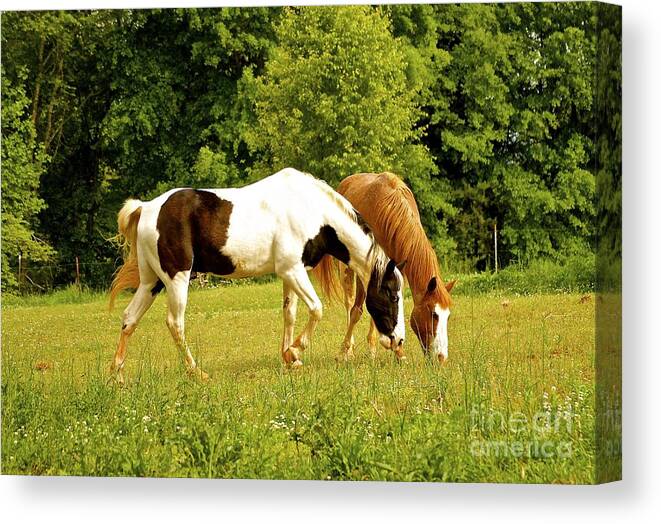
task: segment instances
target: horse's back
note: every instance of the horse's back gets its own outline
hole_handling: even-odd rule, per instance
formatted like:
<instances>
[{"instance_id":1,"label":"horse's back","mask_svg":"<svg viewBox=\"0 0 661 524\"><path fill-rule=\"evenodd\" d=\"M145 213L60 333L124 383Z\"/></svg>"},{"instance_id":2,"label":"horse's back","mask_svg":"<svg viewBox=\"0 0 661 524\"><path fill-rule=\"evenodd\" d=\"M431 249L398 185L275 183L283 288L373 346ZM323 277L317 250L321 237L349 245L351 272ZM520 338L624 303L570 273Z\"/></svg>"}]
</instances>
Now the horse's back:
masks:
<instances>
[{"instance_id":1,"label":"horse's back","mask_svg":"<svg viewBox=\"0 0 661 524\"><path fill-rule=\"evenodd\" d=\"M360 173L351 175L343 179L338 186L337 191L346 198L368 223L376 223L378 218L384 213L383 204L395 201L403 203L409 208L415 218L419 223L420 219L418 207L412 192L399 176L389 172L381 173Z\"/></svg>"},{"instance_id":2,"label":"horse's back","mask_svg":"<svg viewBox=\"0 0 661 524\"><path fill-rule=\"evenodd\" d=\"M329 216L337 212L337 202L333 202L333 190L310 175L288 168L241 188L188 189L172 190L145 204L149 209L144 238L148 241L149 249L170 277L185 268L236 278L276 272L280 266L290 265L299 260L305 242L316 235Z\"/></svg>"}]
</instances>

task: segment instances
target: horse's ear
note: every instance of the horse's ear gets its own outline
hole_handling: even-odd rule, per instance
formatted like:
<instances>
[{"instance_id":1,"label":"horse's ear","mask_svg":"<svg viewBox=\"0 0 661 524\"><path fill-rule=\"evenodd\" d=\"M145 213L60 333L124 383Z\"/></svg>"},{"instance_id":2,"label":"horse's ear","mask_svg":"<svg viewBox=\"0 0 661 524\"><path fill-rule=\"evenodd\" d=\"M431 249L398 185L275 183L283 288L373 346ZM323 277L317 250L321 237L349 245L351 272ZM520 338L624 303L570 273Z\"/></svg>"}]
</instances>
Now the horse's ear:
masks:
<instances>
[{"instance_id":1,"label":"horse's ear","mask_svg":"<svg viewBox=\"0 0 661 524\"><path fill-rule=\"evenodd\" d=\"M396 265L397 268L400 272L403 271L404 268L407 262L407 260L405 260Z\"/></svg>"},{"instance_id":2,"label":"horse's ear","mask_svg":"<svg viewBox=\"0 0 661 524\"><path fill-rule=\"evenodd\" d=\"M433 276L430 280L427 287L426 294L429 295L433 293L436 290L437 286L437 280L436 276Z\"/></svg>"},{"instance_id":3,"label":"horse's ear","mask_svg":"<svg viewBox=\"0 0 661 524\"><path fill-rule=\"evenodd\" d=\"M449 292L447 293L451 292L451 291L457 282L457 280L455 279L446 284L446 290Z\"/></svg>"},{"instance_id":4,"label":"horse's ear","mask_svg":"<svg viewBox=\"0 0 661 524\"><path fill-rule=\"evenodd\" d=\"M392 273L393 273L396 266L396 264L391 258L388 263L384 272L384 276L388 276Z\"/></svg>"}]
</instances>

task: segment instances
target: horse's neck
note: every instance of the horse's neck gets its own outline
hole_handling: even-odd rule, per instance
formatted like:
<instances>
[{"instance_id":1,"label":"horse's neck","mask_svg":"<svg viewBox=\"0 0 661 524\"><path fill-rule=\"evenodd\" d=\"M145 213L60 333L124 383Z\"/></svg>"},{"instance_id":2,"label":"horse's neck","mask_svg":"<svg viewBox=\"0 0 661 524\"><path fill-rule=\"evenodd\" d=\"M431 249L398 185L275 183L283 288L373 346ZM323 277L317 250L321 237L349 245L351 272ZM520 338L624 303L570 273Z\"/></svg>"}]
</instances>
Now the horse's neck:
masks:
<instances>
[{"instance_id":1,"label":"horse's neck","mask_svg":"<svg viewBox=\"0 0 661 524\"><path fill-rule=\"evenodd\" d=\"M405 267L405 275L410 287L414 303L417 303L420 298L424 296L426 292L427 286L431 277L422 276L420 272L416 272L406 271L407 268ZM424 279L427 282L423 283Z\"/></svg>"},{"instance_id":2,"label":"horse's neck","mask_svg":"<svg viewBox=\"0 0 661 524\"><path fill-rule=\"evenodd\" d=\"M425 295L430 279L435 276L439 279L438 284L441 285L441 276L435 252L429 243L425 243L427 244L422 248L423 252L415 255L415 259L409 260L404 268L404 272L408 282L415 302Z\"/></svg>"},{"instance_id":3,"label":"horse's neck","mask_svg":"<svg viewBox=\"0 0 661 524\"><path fill-rule=\"evenodd\" d=\"M373 265L370 255L372 248L373 241L372 237L364 232L358 223L345 216L332 221L331 225L335 230L340 240L346 247L349 253L349 266L357 275L366 286L369 281Z\"/></svg>"}]
</instances>

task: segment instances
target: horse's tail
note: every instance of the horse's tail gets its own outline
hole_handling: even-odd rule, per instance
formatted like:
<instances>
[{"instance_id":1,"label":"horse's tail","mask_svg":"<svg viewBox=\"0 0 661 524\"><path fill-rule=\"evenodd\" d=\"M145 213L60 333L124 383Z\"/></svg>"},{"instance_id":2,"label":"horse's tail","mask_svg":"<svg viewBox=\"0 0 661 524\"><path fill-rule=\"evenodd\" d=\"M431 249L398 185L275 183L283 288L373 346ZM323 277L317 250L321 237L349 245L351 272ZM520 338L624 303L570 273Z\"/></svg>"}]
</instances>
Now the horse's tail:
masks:
<instances>
[{"instance_id":1,"label":"horse's tail","mask_svg":"<svg viewBox=\"0 0 661 524\"><path fill-rule=\"evenodd\" d=\"M321 287L323 294L332 301L339 301L341 296L342 290L340 276L340 263L334 258L326 254L312 271L312 273L318 281Z\"/></svg>"},{"instance_id":2,"label":"horse's tail","mask_svg":"<svg viewBox=\"0 0 661 524\"><path fill-rule=\"evenodd\" d=\"M118 238L124 250L124 263L115 274L110 291L109 309L112 310L116 297L123 289L130 288L139 288L140 280L137 252L137 229L141 213L143 203L139 200L129 199L124 204L118 214Z\"/></svg>"}]
</instances>

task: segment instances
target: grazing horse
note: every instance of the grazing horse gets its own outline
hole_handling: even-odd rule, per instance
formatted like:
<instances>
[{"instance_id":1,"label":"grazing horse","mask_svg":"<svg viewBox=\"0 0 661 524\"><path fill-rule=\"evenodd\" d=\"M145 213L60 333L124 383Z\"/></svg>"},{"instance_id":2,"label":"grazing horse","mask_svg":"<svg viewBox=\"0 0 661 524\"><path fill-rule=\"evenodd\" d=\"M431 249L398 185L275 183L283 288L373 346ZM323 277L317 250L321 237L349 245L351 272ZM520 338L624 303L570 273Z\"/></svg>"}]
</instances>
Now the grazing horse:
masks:
<instances>
[{"instance_id":1,"label":"grazing horse","mask_svg":"<svg viewBox=\"0 0 661 524\"><path fill-rule=\"evenodd\" d=\"M308 346L315 328L322 316L322 305L306 273L326 255L335 257L354 271L367 290L367 305L379 331L395 347L401 346L404 339L404 321L402 293L403 277L393 261L389 260L367 226L348 201L322 182L307 174L288 168L246 187L226 189L173 189L149 202L128 199L118 214L119 232L129 247L128 253L112 284L110 295L110 308L121 289L133 288L137 290L125 311L118 345L111 368L120 382L129 339L159 291L165 287L168 295L167 325L177 346L183 353L188 370L204 379L208 376L197 367L184 338L184 316L191 272L207 272L232 278L239 278L275 273L283 279L284 331L281 348L282 358L288 366L301 366L302 351ZM309 321L295 341L293 335L297 304L299 297L309 310Z\"/></svg>"},{"instance_id":2,"label":"grazing horse","mask_svg":"<svg viewBox=\"0 0 661 524\"><path fill-rule=\"evenodd\" d=\"M448 358L448 339L447 324L450 313L451 298L449 293L456 282L443 283L436 255L425 234L420 219L419 211L412 192L400 178L388 172L379 174L366 173L348 176L339 184L337 191L346 198L369 224L377 241L389 256L396 260L403 260L407 262L403 271L411 287L414 303L409 323L417 336L426 355L435 357L442 363ZM362 304L365 300L365 289L358 281L354 298L355 275L351 268L346 268L343 282L344 300L348 315L348 326L340 357L345 359L352 356L354 345L353 330L362 313ZM326 256L315 271L326 294L337 296L339 284L333 262ZM372 354L377 350L373 324L368 334L368 345ZM398 358L403 358L403 346L394 348Z\"/></svg>"}]
</instances>

